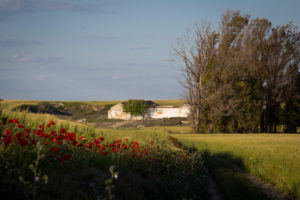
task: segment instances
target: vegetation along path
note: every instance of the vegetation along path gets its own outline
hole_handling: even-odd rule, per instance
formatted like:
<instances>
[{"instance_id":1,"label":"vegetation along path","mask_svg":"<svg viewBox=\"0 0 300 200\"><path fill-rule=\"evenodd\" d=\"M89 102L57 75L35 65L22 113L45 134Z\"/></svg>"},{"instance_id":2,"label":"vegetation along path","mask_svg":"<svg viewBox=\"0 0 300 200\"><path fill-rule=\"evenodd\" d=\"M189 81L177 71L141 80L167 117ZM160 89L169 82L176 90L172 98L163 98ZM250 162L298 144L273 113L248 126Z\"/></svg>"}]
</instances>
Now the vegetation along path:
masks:
<instances>
[{"instance_id":1,"label":"vegetation along path","mask_svg":"<svg viewBox=\"0 0 300 200\"><path fill-rule=\"evenodd\" d=\"M284 134L208 134L204 135L200 134L174 134L173 137L176 137L183 145L205 153L203 156L206 167L222 193L224 199L300 199L300 180L299 153L300 149L299 145L300 139L300 135Z\"/></svg>"}]
</instances>

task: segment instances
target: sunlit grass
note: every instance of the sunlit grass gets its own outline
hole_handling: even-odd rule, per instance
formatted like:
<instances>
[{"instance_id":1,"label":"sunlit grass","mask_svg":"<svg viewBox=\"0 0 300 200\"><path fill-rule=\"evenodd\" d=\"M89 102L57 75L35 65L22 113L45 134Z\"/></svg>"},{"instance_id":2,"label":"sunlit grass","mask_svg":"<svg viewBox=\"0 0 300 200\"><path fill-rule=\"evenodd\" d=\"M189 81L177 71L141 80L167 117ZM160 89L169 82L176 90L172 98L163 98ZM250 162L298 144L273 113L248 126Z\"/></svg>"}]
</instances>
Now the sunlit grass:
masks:
<instances>
[{"instance_id":1,"label":"sunlit grass","mask_svg":"<svg viewBox=\"0 0 300 200\"><path fill-rule=\"evenodd\" d=\"M194 146L201 151L209 151L211 154L230 157L234 160L241 159L245 168L253 174L257 175L268 182L272 183L279 187L283 191L295 196L300 197L300 135L292 134L208 134L204 135L194 134L174 134L173 136L179 139L184 144L190 146Z\"/></svg>"}]
</instances>

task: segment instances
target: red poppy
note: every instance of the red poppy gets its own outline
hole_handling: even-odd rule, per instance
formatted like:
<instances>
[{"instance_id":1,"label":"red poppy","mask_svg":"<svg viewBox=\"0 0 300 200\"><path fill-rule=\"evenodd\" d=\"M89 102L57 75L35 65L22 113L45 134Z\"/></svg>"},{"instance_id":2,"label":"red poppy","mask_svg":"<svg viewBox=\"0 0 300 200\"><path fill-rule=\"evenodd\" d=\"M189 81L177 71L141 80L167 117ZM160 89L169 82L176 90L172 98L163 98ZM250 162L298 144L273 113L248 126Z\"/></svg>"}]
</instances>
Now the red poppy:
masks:
<instances>
[{"instance_id":1,"label":"red poppy","mask_svg":"<svg viewBox=\"0 0 300 200\"><path fill-rule=\"evenodd\" d=\"M5 135L7 135L11 134L11 130L10 129L6 129L8 130L5 130Z\"/></svg>"},{"instance_id":2,"label":"red poppy","mask_svg":"<svg viewBox=\"0 0 300 200\"><path fill-rule=\"evenodd\" d=\"M102 137L98 137L100 138L96 139L96 141L103 141L105 139Z\"/></svg>"},{"instance_id":3,"label":"red poppy","mask_svg":"<svg viewBox=\"0 0 300 200\"><path fill-rule=\"evenodd\" d=\"M31 144L36 145L37 143L37 141L36 140L32 140L31 143Z\"/></svg>"},{"instance_id":4,"label":"red poppy","mask_svg":"<svg viewBox=\"0 0 300 200\"><path fill-rule=\"evenodd\" d=\"M15 119L14 118L13 123L18 123L19 121L19 119Z\"/></svg>"},{"instance_id":5,"label":"red poppy","mask_svg":"<svg viewBox=\"0 0 300 200\"><path fill-rule=\"evenodd\" d=\"M18 124L19 129L20 128L24 128L23 124Z\"/></svg>"},{"instance_id":6,"label":"red poppy","mask_svg":"<svg viewBox=\"0 0 300 200\"><path fill-rule=\"evenodd\" d=\"M22 146L22 147L27 145L28 144L28 140L24 139L18 139L19 145Z\"/></svg>"},{"instance_id":7,"label":"red poppy","mask_svg":"<svg viewBox=\"0 0 300 200\"><path fill-rule=\"evenodd\" d=\"M63 133L66 133L66 129L64 128L63 127L60 131L61 135Z\"/></svg>"},{"instance_id":8,"label":"red poppy","mask_svg":"<svg viewBox=\"0 0 300 200\"><path fill-rule=\"evenodd\" d=\"M54 122L52 121L50 121L49 124L54 125Z\"/></svg>"},{"instance_id":9,"label":"red poppy","mask_svg":"<svg viewBox=\"0 0 300 200\"><path fill-rule=\"evenodd\" d=\"M11 143L12 143L13 136L11 135L10 135L6 137L3 141L5 145L7 145Z\"/></svg>"},{"instance_id":10,"label":"red poppy","mask_svg":"<svg viewBox=\"0 0 300 200\"><path fill-rule=\"evenodd\" d=\"M52 147L50 151L53 152L58 152L60 149L56 147Z\"/></svg>"},{"instance_id":11,"label":"red poppy","mask_svg":"<svg viewBox=\"0 0 300 200\"><path fill-rule=\"evenodd\" d=\"M44 129L44 126L43 125L39 125L38 126L40 129Z\"/></svg>"},{"instance_id":12,"label":"red poppy","mask_svg":"<svg viewBox=\"0 0 300 200\"><path fill-rule=\"evenodd\" d=\"M154 143L150 142L150 145L153 146L153 144Z\"/></svg>"},{"instance_id":13,"label":"red poppy","mask_svg":"<svg viewBox=\"0 0 300 200\"><path fill-rule=\"evenodd\" d=\"M13 123L15 121L12 119L8 119L8 123Z\"/></svg>"}]
</instances>

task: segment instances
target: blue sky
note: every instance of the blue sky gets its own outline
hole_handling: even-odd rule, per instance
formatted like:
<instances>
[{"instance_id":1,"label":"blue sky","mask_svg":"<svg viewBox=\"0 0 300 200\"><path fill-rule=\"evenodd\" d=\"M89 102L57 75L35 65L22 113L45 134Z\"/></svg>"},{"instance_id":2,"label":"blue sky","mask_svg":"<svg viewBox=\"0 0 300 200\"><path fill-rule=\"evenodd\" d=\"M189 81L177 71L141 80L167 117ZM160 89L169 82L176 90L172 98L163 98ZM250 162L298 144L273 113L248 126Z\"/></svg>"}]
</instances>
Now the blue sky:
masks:
<instances>
[{"instance_id":1,"label":"blue sky","mask_svg":"<svg viewBox=\"0 0 300 200\"><path fill-rule=\"evenodd\" d=\"M179 99L182 89L178 81L181 76L180 68L181 64L173 53L171 44L176 43L176 39L184 35L186 28L193 28L195 24L204 21L208 21L216 28L223 12L227 9L240 10L242 14L250 14L252 18L267 18L275 25L283 25L292 20L295 25L300 26L300 0L254 0L250 1L234 0L140 0L0 0L0 96L5 99L67 100L125 100L131 98L154 99Z\"/></svg>"}]
</instances>

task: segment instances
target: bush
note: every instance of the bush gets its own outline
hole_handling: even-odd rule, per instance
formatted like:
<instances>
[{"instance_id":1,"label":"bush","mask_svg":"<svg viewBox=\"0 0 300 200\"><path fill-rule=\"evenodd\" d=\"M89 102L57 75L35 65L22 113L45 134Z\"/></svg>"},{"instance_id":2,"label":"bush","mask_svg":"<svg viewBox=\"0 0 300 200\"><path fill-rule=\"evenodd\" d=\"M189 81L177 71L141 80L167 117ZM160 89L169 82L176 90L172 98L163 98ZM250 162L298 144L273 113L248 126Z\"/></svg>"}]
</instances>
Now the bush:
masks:
<instances>
[{"instance_id":1,"label":"bush","mask_svg":"<svg viewBox=\"0 0 300 200\"><path fill-rule=\"evenodd\" d=\"M147 114L147 105L145 101L143 100L135 100L129 99L128 101L124 102L123 103L123 111L127 113L130 113L132 119L133 115L134 117L138 116L142 116L144 119L146 112Z\"/></svg>"}]
</instances>

